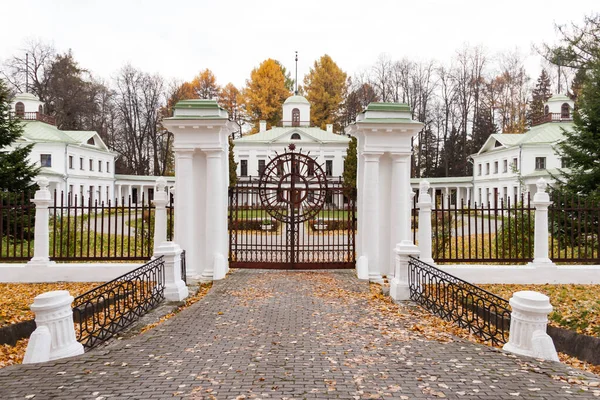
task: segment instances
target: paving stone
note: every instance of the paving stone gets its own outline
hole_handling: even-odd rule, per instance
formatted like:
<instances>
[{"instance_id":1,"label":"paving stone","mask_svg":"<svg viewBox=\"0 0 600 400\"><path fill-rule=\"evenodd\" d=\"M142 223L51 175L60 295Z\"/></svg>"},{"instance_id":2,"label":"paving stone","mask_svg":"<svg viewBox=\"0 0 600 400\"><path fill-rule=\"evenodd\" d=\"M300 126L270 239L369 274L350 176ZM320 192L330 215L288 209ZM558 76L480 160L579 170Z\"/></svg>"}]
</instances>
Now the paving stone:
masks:
<instances>
[{"instance_id":1,"label":"paving stone","mask_svg":"<svg viewBox=\"0 0 600 400\"><path fill-rule=\"evenodd\" d=\"M369 284L355 279L353 271L284 271L236 270L224 280L216 282L205 298L159 326L141 335L120 340L76 358L35 365L18 365L0 369L0 399L17 399L32 395L36 399L250 399L254 398L285 399L436 399L441 397L467 399L550 399L597 398L593 388L567 383L552 377L574 375L598 381L597 376L574 370L561 364L512 356L495 349L459 340L444 344L412 333L404 340L396 340L383 334L380 324L386 322L389 329L404 330L411 320L381 321L373 316L369 304Z\"/></svg>"}]
</instances>

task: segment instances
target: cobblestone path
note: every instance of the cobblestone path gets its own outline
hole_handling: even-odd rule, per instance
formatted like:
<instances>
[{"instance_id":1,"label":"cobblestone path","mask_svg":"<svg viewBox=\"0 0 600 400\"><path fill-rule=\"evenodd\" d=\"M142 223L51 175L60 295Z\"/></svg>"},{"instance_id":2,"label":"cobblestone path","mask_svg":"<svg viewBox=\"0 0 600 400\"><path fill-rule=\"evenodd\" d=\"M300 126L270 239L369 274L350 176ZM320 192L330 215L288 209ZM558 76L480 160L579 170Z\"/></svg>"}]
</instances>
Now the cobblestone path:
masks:
<instances>
[{"instance_id":1,"label":"cobblestone path","mask_svg":"<svg viewBox=\"0 0 600 400\"><path fill-rule=\"evenodd\" d=\"M521 398L552 399L595 398L600 392L593 382L597 376L580 372L557 363L542 363L531 359L512 356L494 349L457 339L440 342L429 333L414 328L418 314L409 307L398 307L372 295L368 283L357 281L352 271L313 272L249 271L237 270L222 281L216 282L205 298L161 325L137 337L121 340L76 358L43 364L13 366L0 370L0 399L155 399L170 398L205 399L420 399L427 398L510 399ZM578 376L577 380L567 381L569 375Z\"/></svg>"}]
</instances>

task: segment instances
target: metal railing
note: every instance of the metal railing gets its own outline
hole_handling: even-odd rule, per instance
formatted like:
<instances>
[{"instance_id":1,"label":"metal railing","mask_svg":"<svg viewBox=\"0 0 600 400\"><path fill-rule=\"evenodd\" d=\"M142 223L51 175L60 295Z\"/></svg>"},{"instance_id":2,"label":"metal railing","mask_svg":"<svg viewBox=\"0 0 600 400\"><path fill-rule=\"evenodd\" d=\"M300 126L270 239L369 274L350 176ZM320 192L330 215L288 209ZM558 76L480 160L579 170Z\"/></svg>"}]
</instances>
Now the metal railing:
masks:
<instances>
[{"instance_id":1,"label":"metal railing","mask_svg":"<svg viewBox=\"0 0 600 400\"><path fill-rule=\"evenodd\" d=\"M50 259L58 261L145 261L151 258L153 254L154 216L154 206L145 200L143 195L134 202L131 197L126 199L122 198L120 202L110 200L106 202L54 192L54 203L49 207L50 217Z\"/></svg>"},{"instance_id":2,"label":"metal railing","mask_svg":"<svg viewBox=\"0 0 600 400\"><path fill-rule=\"evenodd\" d=\"M30 260L33 256L34 248L35 204L31 202L32 195L28 193L16 193L0 192L0 261L5 262L20 262Z\"/></svg>"},{"instance_id":3,"label":"metal railing","mask_svg":"<svg viewBox=\"0 0 600 400\"><path fill-rule=\"evenodd\" d=\"M90 349L107 340L130 325L143 315L158 305L164 298L165 278L164 261L162 256L113 280L95 288L75 298L73 304L73 315L77 340L83 344L86 349Z\"/></svg>"},{"instance_id":4,"label":"metal railing","mask_svg":"<svg viewBox=\"0 0 600 400\"><path fill-rule=\"evenodd\" d=\"M596 199L585 198L553 191L551 195L552 204L548 210L550 238L549 255L550 259L555 262L575 262L600 264L600 202Z\"/></svg>"},{"instance_id":5,"label":"metal railing","mask_svg":"<svg viewBox=\"0 0 600 400\"><path fill-rule=\"evenodd\" d=\"M534 221L533 216L535 209L531 204L529 193L518 198L497 199L484 206L461 201L460 205L449 197L445 200L440 196L436 197L436 205L432 210L432 249L433 257L436 262L449 262L472 263L490 262L499 263L521 263L530 262L533 258Z\"/></svg>"},{"instance_id":6,"label":"metal railing","mask_svg":"<svg viewBox=\"0 0 600 400\"><path fill-rule=\"evenodd\" d=\"M565 122L572 121L573 117L571 113L548 113L532 121L532 126L534 126L549 122Z\"/></svg>"},{"instance_id":7,"label":"metal railing","mask_svg":"<svg viewBox=\"0 0 600 400\"><path fill-rule=\"evenodd\" d=\"M413 257L409 257L409 282L410 298L433 313L446 320L453 322L494 345L505 344L508 340L510 321L510 310L508 301L491 293L419 260Z\"/></svg>"},{"instance_id":8,"label":"metal railing","mask_svg":"<svg viewBox=\"0 0 600 400\"><path fill-rule=\"evenodd\" d=\"M180 257L181 257L181 278L187 286L187 279L186 272L187 274L186 261L186 252L187 251L183 250Z\"/></svg>"},{"instance_id":9,"label":"metal railing","mask_svg":"<svg viewBox=\"0 0 600 400\"><path fill-rule=\"evenodd\" d=\"M12 112L10 114L10 118L16 118L25 120L29 120L38 121L53 125L56 125L56 121L55 117L38 112L24 112L20 113Z\"/></svg>"}]
</instances>

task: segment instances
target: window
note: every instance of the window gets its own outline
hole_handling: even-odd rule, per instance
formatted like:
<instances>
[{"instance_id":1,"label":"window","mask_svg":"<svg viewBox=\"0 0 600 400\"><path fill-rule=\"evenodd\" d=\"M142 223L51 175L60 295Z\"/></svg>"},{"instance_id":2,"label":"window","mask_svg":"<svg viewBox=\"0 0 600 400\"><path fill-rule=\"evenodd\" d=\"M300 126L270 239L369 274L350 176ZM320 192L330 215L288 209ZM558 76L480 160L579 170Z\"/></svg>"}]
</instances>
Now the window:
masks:
<instances>
[{"instance_id":1,"label":"window","mask_svg":"<svg viewBox=\"0 0 600 400\"><path fill-rule=\"evenodd\" d=\"M259 176L262 176L264 174L265 168L265 160L258 160L258 172Z\"/></svg>"},{"instance_id":2,"label":"window","mask_svg":"<svg viewBox=\"0 0 600 400\"><path fill-rule=\"evenodd\" d=\"M570 118L570 108L568 103L563 103L561 107L561 118L568 119Z\"/></svg>"},{"instance_id":3,"label":"window","mask_svg":"<svg viewBox=\"0 0 600 400\"><path fill-rule=\"evenodd\" d=\"M71 200L74 195L73 191L74 189L73 185L69 185L69 189L68 196L70 200Z\"/></svg>"},{"instance_id":4,"label":"window","mask_svg":"<svg viewBox=\"0 0 600 400\"><path fill-rule=\"evenodd\" d=\"M89 188L89 198L93 203L94 201L94 186L90 185Z\"/></svg>"},{"instance_id":5,"label":"window","mask_svg":"<svg viewBox=\"0 0 600 400\"><path fill-rule=\"evenodd\" d=\"M483 203L482 202L482 190L480 187L478 190L478 194L479 204Z\"/></svg>"},{"instance_id":6,"label":"window","mask_svg":"<svg viewBox=\"0 0 600 400\"><path fill-rule=\"evenodd\" d=\"M490 163L486 163L486 175L489 175L490 173Z\"/></svg>"},{"instance_id":7,"label":"window","mask_svg":"<svg viewBox=\"0 0 600 400\"><path fill-rule=\"evenodd\" d=\"M333 160L326 160L326 176L333 176Z\"/></svg>"},{"instance_id":8,"label":"window","mask_svg":"<svg viewBox=\"0 0 600 400\"><path fill-rule=\"evenodd\" d=\"M513 158L512 164L512 168L516 169L514 170L518 169L518 160L517 158Z\"/></svg>"},{"instance_id":9,"label":"window","mask_svg":"<svg viewBox=\"0 0 600 400\"><path fill-rule=\"evenodd\" d=\"M90 145L95 145L95 142L94 137L90 137L92 138L88 139L87 144Z\"/></svg>"},{"instance_id":10,"label":"window","mask_svg":"<svg viewBox=\"0 0 600 400\"><path fill-rule=\"evenodd\" d=\"M107 186L106 189L106 196L107 202L110 198L110 195L109 186Z\"/></svg>"},{"instance_id":11,"label":"window","mask_svg":"<svg viewBox=\"0 0 600 400\"><path fill-rule=\"evenodd\" d=\"M516 186L513 187L513 191L514 203L516 204L518 201L518 187Z\"/></svg>"},{"instance_id":12,"label":"window","mask_svg":"<svg viewBox=\"0 0 600 400\"><path fill-rule=\"evenodd\" d=\"M499 164L498 161L495 161L494 164L494 174L497 174L499 171L498 166L499 168Z\"/></svg>"},{"instance_id":13,"label":"window","mask_svg":"<svg viewBox=\"0 0 600 400\"><path fill-rule=\"evenodd\" d=\"M311 160L308 161L308 176L314 176L315 166L315 161L311 159Z\"/></svg>"},{"instance_id":14,"label":"window","mask_svg":"<svg viewBox=\"0 0 600 400\"><path fill-rule=\"evenodd\" d=\"M16 116L21 117L23 117L25 112L24 104L21 102L17 102L15 105L15 112Z\"/></svg>"},{"instance_id":15,"label":"window","mask_svg":"<svg viewBox=\"0 0 600 400\"><path fill-rule=\"evenodd\" d=\"M279 160L276 167L277 171L277 176L283 176L284 170L284 162L281 160Z\"/></svg>"},{"instance_id":16,"label":"window","mask_svg":"<svg viewBox=\"0 0 600 400\"><path fill-rule=\"evenodd\" d=\"M107 161L106 164L106 172L109 173L110 173L110 162Z\"/></svg>"},{"instance_id":17,"label":"window","mask_svg":"<svg viewBox=\"0 0 600 400\"><path fill-rule=\"evenodd\" d=\"M89 159L89 171L93 171L94 170L93 167L93 160L91 159Z\"/></svg>"},{"instance_id":18,"label":"window","mask_svg":"<svg viewBox=\"0 0 600 400\"><path fill-rule=\"evenodd\" d=\"M482 174L482 164L478 164L478 175L481 176Z\"/></svg>"},{"instance_id":19,"label":"window","mask_svg":"<svg viewBox=\"0 0 600 400\"><path fill-rule=\"evenodd\" d=\"M82 157L80 157L80 170L84 170L84 158Z\"/></svg>"},{"instance_id":20,"label":"window","mask_svg":"<svg viewBox=\"0 0 600 400\"><path fill-rule=\"evenodd\" d=\"M536 157L535 160L535 169L537 170L541 170L546 168L546 157Z\"/></svg>"},{"instance_id":21,"label":"window","mask_svg":"<svg viewBox=\"0 0 600 400\"><path fill-rule=\"evenodd\" d=\"M504 187L503 190L503 200L504 204L506 204L508 199L508 187Z\"/></svg>"},{"instance_id":22,"label":"window","mask_svg":"<svg viewBox=\"0 0 600 400\"><path fill-rule=\"evenodd\" d=\"M300 112L298 108L294 108L292 111L292 126L297 127L301 126L300 125Z\"/></svg>"},{"instance_id":23,"label":"window","mask_svg":"<svg viewBox=\"0 0 600 400\"><path fill-rule=\"evenodd\" d=\"M101 172L102 172L102 162L100 159L98 162L98 171Z\"/></svg>"},{"instance_id":24,"label":"window","mask_svg":"<svg viewBox=\"0 0 600 400\"><path fill-rule=\"evenodd\" d=\"M73 156L71 155L70 154L68 160L69 164L69 169L73 169L74 168L73 163Z\"/></svg>"},{"instance_id":25,"label":"window","mask_svg":"<svg viewBox=\"0 0 600 400\"><path fill-rule=\"evenodd\" d=\"M506 173L508 172L508 160L504 159L506 160L503 160L503 172Z\"/></svg>"},{"instance_id":26,"label":"window","mask_svg":"<svg viewBox=\"0 0 600 400\"><path fill-rule=\"evenodd\" d=\"M84 186L82 185L80 185L79 192L80 198L83 199L84 193Z\"/></svg>"},{"instance_id":27,"label":"window","mask_svg":"<svg viewBox=\"0 0 600 400\"><path fill-rule=\"evenodd\" d=\"M42 167L51 167L52 165L51 158L51 154L41 154L40 157L40 163Z\"/></svg>"},{"instance_id":28,"label":"window","mask_svg":"<svg viewBox=\"0 0 600 400\"><path fill-rule=\"evenodd\" d=\"M563 158L561 158L561 168L569 168L569 164L567 160Z\"/></svg>"},{"instance_id":29,"label":"window","mask_svg":"<svg viewBox=\"0 0 600 400\"><path fill-rule=\"evenodd\" d=\"M544 110L544 115L548 115L549 113L549 106L547 105L545 105Z\"/></svg>"},{"instance_id":30,"label":"window","mask_svg":"<svg viewBox=\"0 0 600 400\"><path fill-rule=\"evenodd\" d=\"M293 133L291 136L291 140L300 140L301 138L301 136L297 133Z\"/></svg>"},{"instance_id":31,"label":"window","mask_svg":"<svg viewBox=\"0 0 600 400\"><path fill-rule=\"evenodd\" d=\"M248 176L248 160L240 160L240 168L241 172L240 175L246 177L244 176Z\"/></svg>"}]
</instances>

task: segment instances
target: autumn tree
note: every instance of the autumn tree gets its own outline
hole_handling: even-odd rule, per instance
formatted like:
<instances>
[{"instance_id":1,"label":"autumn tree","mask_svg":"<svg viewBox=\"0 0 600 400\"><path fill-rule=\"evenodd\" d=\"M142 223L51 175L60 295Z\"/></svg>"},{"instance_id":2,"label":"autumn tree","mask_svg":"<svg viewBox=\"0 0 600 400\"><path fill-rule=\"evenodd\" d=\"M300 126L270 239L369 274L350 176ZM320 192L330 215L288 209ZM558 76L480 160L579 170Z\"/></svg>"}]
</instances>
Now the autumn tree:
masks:
<instances>
[{"instance_id":1,"label":"autumn tree","mask_svg":"<svg viewBox=\"0 0 600 400\"><path fill-rule=\"evenodd\" d=\"M207 99L217 99L220 89L216 82L216 78L210 69L205 69L198 74L190 83L196 95L192 98Z\"/></svg>"},{"instance_id":2,"label":"autumn tree","mask_svg":"<svg viewBox=\"0 0 600 400\"><path fill-rule=\"evenodd\" d=\"M311 124L324 130L327 124L336 124L338 129L341 127L339 121L347 88L347 76L327 54L318 59L304 79L304 88L307 100L311 103Z\"/></svg>"},{"instance_id":3,"label":"autumn tree","mask_svg":"<svg viewBox=\"0 0 600 400\"><path fill-rule=\"evenodd\" d=\"M291 91L286 84L285 72L280 64L276 60L268 59L261 63L258 67L252 70L250 77L246 82L246 86L242 92L242 96L245 112L254 125L254 132L258 131L258 123L261 119L267 121L267 126L269 127L278 125L282 119L282 106L285 100L291 95Z\"/></svg>"},{"instance_id":4,"label":"autumn tree","mask_svg":"<svg viewBox=\"0 0 600 400\"><path fill-rule=\"evenodd\" d=\"M238 129L232 134L236 137L240 137L242 133L242 128L245 118L244 110L242 104L241 92L231 83L229 83L221 88L219 94L219 103L228 113L230 120L236 123Z\"/></svg>"}]
</instances>

